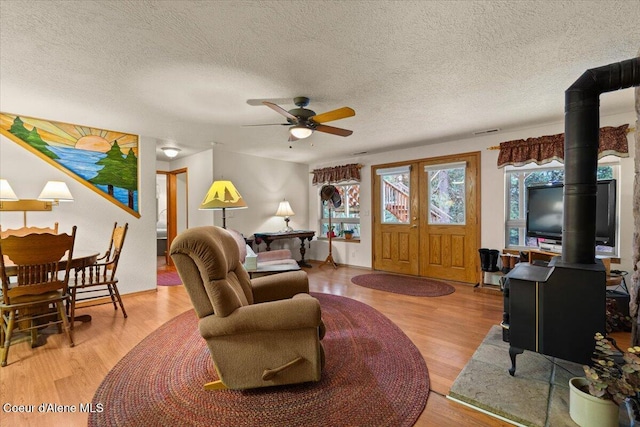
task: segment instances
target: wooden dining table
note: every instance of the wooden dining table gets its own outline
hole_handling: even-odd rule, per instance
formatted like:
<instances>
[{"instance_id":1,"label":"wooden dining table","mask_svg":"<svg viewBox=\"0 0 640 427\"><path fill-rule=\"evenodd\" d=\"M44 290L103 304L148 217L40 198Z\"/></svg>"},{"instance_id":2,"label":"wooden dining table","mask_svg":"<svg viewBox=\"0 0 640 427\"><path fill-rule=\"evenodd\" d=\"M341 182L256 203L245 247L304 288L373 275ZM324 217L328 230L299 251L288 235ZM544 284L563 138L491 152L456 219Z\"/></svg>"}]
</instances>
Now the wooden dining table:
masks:
<instances>
[{"instance_id":1,"label":"wooden dining table","mask_svg":"<svg viewBox=\"0 0 640 427\"><path fill-rule=\"evenodd\" d=\"M100 253L93 250L85 250L79 249L73 251L71 260L70 271L70 275L72 270L83 268L96 262ZM5 267L7 276L15 276L17 272L17 268L11 260L5 255ZM66 256L60 260L65 263L68 261ZM66 268L66 265L62 266Z\"/></svg>"},{"instance_id":2,"label":"wooden dining table","mask_svg":"<svg viewBox=\"0 0 640 427\"><path fill-rule=\"evenodd\" d=\"M95 263L100 253L94 250L77 249L73 251L71 261L69 273L70 277L76 269L81 269ZM5 261L4 259L6 273L9 277L17 275L17 268L11 260L5 255ZM92 321L90 315L75 316L75 320L84 323ZM65 263L69 260L68 259L66 256L60 260ZM0 275L2 272L0 266ZM0 297L1 295L1 289L0 291ZM65 269L66 265L64 265Z\"/></svg>"}]
</instances>

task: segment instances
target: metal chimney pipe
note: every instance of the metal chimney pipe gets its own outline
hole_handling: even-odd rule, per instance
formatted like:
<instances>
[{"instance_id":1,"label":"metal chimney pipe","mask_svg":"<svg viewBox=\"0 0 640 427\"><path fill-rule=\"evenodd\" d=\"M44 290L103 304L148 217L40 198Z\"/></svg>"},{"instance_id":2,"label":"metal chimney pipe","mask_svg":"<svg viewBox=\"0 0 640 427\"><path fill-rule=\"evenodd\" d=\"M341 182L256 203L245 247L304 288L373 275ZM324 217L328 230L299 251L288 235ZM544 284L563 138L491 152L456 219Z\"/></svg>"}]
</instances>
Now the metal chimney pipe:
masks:
<instances>
[{"instance_id":1,"label":"metal chimney pipe","mask_svg":"<svg viewBox=\"0 0 640 427\"><path fill-rule=\"evenodd\" d=\"M640 85L640 57L628 60L588 70L571 86L565 92L565 136L564 149L565 171L564 194L564 213L562 239L562 262L569 264L595 264L596 217L597 167L599 139L599 94Z\"/></svg>"}]
</instances>

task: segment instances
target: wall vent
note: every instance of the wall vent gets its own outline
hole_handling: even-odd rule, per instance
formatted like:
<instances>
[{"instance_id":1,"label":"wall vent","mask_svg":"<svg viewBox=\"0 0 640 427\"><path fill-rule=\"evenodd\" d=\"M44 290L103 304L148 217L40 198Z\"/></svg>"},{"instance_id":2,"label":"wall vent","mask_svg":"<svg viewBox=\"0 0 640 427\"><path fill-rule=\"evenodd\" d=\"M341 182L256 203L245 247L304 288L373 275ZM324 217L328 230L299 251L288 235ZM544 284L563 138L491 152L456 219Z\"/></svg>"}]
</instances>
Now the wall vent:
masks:
<instances>
[{"instance_id":1,"label":"wall vent","mask_svg":"<svg viewBox=\"0 0 640 427\"><path fill-rule=\"evenodd\" d=\"M481 135L493 133L501 131L500 130L500 128L492 128L494 129L490 129L473 132L473 135Z\"/></svg>"}]
</instances>

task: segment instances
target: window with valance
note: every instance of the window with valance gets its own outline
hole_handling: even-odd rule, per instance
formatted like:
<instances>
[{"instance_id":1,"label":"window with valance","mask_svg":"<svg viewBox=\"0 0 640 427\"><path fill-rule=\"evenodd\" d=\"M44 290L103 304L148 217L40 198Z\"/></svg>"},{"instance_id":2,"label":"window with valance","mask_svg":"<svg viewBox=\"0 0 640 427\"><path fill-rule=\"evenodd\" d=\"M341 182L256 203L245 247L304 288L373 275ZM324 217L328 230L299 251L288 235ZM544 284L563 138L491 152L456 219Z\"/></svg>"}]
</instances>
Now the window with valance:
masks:
<instances>
[{"instance_id":1,"label":"window with valance","mask_svg":"<svg viewBox=\"0 0 640 427\"><path fill-rule=\"evenodd\" d=\"M548 163L554 160L564 161L564 133L559 134L532 138L508 141L500 143L500 151L497 164L499 168L509 165L516 166L521 166L528 163L533 162L540 165ZM608 155L614 155L620 157L629 157L627 136L629 124L616 127L602 127L600 130L598 158L601 158Z\"/></svg>"},{"instance_id":2,"label":"window with valance","mask_svg":"<svg viewBox=\"0 0 640 427\"><path fill-rule=\"evenodd\" d=\"M359 195L360 187L360 170L362 166L358 164L350 164L346 165L313 170L313 185L330 184L335 186L342 199L341 207L329 209L329 205L323 204L321 208L319 223L320 233L321 237L333 232L338 239L343 238L348 234L353 237L354 241L358 241L360 237L360 199ZM331 229L329 227L329 214L332 220Z\"/></svg>"}]
</instances>

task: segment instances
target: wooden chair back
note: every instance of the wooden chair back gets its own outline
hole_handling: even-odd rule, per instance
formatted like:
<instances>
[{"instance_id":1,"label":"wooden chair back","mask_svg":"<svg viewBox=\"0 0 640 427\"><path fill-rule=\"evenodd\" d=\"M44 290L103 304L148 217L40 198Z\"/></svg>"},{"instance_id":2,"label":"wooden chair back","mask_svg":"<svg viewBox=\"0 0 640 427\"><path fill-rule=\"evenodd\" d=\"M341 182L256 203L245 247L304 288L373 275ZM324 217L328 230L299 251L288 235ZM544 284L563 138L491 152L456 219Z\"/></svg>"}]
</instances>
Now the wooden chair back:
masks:
<instances>
[{"instance_id":1,"label":"wooden chair back","mask_svg":"<svg viewBox=\"0 0 640 427\"><path fill-rule=\"evenodd\" d=\"M107 300L104 302L97 302L95 305L112 302L117 311L117 303L119 304L125 319L127 316L117 285L118 280L115 276L122 248L124 243L128 228L128 223L122 226L118 226L117 221L114 226L108 248L104 255L98 258L96 263L75 270L74 275L70 280L70 295L71 299L70 308L71 325L73 325L75 318L76 302L96 299L103 300Z\"/></svg>"},{"instance_id":2,"label":"wooden chair back","mask_svg":"<svg viewBox=\"0 0 640 427\"><path fill-rule=\"evenodd\" d=\"M115 222L108 248L103 256L98 259L104 262L108 262L113 261L114 257L118 256L123 246L124 242L128 229L128 223L126 223L122 226L118 226L117 222Z\"/></svg>"},{"instance_id":3,"label":"wooden chair back","mask_svg":"<svg viewBox=\"0 0 640 427\"><path fill-rule=\"evenodd\" d=\"M102 258L104 264L106 264L106 269L104 270L105 276L107 270L111 272L111 279L113 279L116 273L116 269L118 268L118 262L120 259L120 254L124 245L124 240L127 235L127 231L129 228L129 223L119 226L117 222L113 224L113 231L111 234L111 239L109 242L109 247Z\"/></svg>"},{"instance_id":4,"label":"wooden chair back","mask_svg":"<svg viewBox=\"0 0 640 427\"><path fill-rule=\"evenodd\" d=\"M2 230L2 227L0 225L0 238L4 238L10 236L24 236L28 234L41 234L43 233L58 234L58 223L56 222L53 227L23 227L16 229L12 229Z\"/></svg>"},{"instance_id":5,"label":"wooden chair back","mask_svg":"<svg viewBox=\"0 0 640 427\"><path fill-rule=\"evenodd\" d=\"M95 283L101 281L110 281L115 279L115 275L121 252L128 229L128 222L120 226L115 221L108 248L104 255L98 258L98 262L92 266L88 267L87 270L91 269L93 271L87 271L92 277L91 282Z\"/></svg>"},{"instance_id":6,"label":"wooden chair back","mask_svg":"<svg viewBox=\"0 0 640 427\"><path fill-rule=\"evenodd\" d=\"M76 227L74 226L71 234L30 234L23 236L8 236L0 239L0 267L2 274L3 302L10 305L12 298L25 295L39 295L48 292L63 289L63 295L67 293L70 263L65 259L71 259L75 240ZM10 282L7 267L12 267L15 271L16 283Z\"/></svg>"}]
</instances>

